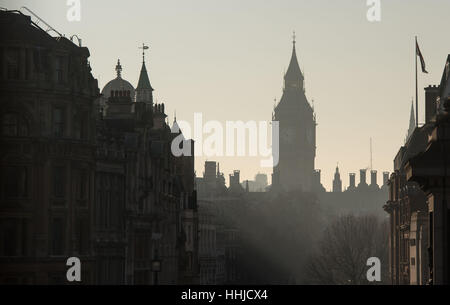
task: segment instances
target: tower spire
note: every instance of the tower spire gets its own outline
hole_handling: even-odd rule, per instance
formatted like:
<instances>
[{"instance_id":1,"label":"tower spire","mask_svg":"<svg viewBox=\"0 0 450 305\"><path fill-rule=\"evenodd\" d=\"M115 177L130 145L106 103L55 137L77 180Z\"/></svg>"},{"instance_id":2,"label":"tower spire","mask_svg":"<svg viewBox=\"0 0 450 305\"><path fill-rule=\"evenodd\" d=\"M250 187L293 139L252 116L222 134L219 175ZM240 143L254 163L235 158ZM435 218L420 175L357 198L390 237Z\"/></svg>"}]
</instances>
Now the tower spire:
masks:
<instances>
[{"instance_id":1,"label":"tower spire","mask_svg":"<svg viewBox=\"0 0 450 305\"><path fill-rule=\"evenodd\" d=\"M412 100L411 105L410 118L409 122L409 126L408 130L407 139L410 137L414 130L416 126L415 116L414 107L414 100Z\"/></svg>"},{"instance_id":2,"label":"tower spire","mask_svg":"<svg viewBox=\"0 0 450 305\"><path fill-rule=\"evenodd\" d=\"M296 50L296 36L295 31L293 32L292 41L293 45L292 49L292 53L290 61L289 66L284 76L284 85L285 89L288 88L292 88L303 89L304 78L297 59Z\"/></svg>"},{"instance_id":3,"label":"tower spire","mask_svg":"<svg viewBox=\"0 0 450 305\"><path fill-rule=\"evenodd\" d=\"M136 102L144 102L148 104L152 104L153 102L153 96L152 91L154 90L151 85L149 79L145 63L145 50L149 49L149 47L143 43L141 48L140 46L139 49L142 49L142 58L143 60L139 78L137 87L136 88Z\"/></svg>"}]
</instances>

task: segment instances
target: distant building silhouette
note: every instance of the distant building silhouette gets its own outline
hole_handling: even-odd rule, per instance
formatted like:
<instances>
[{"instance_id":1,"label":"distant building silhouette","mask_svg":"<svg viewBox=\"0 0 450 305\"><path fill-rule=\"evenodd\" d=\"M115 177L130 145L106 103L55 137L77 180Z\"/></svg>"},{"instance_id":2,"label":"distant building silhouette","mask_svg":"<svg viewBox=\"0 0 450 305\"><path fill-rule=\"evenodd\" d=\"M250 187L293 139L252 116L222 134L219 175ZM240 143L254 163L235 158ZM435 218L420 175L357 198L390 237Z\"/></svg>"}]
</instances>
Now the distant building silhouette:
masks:
<instances>
[{"instance_id":1,"label":"distant building silhouette","mask_svg":"<svg viewBox=\"0 0 450 305\"><path fill-rule=\"evenodd\" d=\"M249 192L265 192L268 186L267 175L265 174L259 173L255 175L255 179L253 180L247 180L241 183L241 186L245 188L248 184L248 188Z\"/></svg>"},{"instance_id":2,"label":"distant building silhouette","mask_svg":"<svg viewBox=\"0 0 450 305\"><path fill-rule=\"evenodd\" d=\"M288 69L284 76L284 87L282 96L280 101L274 110L274 120L279 122L279 163L273 170L271 190L275 191L301 191L308 192L314 190L314 164L316 149L316 123L313 109L309 103L305 95L304 84L304 76L300 69L297 58L294 39L291 58Z\"/></svg>"},{"instance_id":3,"label":"distant building silhouette","mask_svg":"<svg viewBox=\"0 0 450 305\"><path fill-rule=\"evenodd\" d=\"M383 180L386 182L380 187L377 183L377 171L373 170L371 172L371 181L370 185L367 184L366 177L367 169L360 169L360 177L358 185L356 187L355 173L349 173L349 185L344 191L342 188L342 182L340 176L339 168L337 166L336 168L333 181L333 187L331 192L322 191L317 193L321 205L328 208L333 212L339 214L345 214L349 213L354 214L373 214L382 217L384 217L383 205L387 197L387 172L383 172Z\"/></svg>"}]
</instances>

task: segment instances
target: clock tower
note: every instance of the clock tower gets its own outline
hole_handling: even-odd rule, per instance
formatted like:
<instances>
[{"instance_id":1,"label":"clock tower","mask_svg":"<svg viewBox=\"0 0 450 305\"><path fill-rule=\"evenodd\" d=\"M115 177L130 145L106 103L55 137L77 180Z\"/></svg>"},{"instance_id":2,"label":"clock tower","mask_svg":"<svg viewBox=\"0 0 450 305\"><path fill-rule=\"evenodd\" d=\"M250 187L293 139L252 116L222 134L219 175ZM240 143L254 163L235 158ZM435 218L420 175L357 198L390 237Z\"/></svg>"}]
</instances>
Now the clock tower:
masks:
<instances>
[{"instance_id":1,"label":"clock tower","mask_svg":"<svg viewBox=\"0 0 450 305\"><path fill-rule=\"evenodd\" d=\"M314 165L316 145L316 124L314 111L307 99L305 95L304 84L304 78L299 66L296 54L295 41L295 33L294 36L292 53L288 69L284 76L284 84L283 93L279 103L274 110L274 121L279 121L279 163L273 168L272 183L272 189L275 191L299 191L308 192L314 190Z\"/></svg>"}]
</instances>

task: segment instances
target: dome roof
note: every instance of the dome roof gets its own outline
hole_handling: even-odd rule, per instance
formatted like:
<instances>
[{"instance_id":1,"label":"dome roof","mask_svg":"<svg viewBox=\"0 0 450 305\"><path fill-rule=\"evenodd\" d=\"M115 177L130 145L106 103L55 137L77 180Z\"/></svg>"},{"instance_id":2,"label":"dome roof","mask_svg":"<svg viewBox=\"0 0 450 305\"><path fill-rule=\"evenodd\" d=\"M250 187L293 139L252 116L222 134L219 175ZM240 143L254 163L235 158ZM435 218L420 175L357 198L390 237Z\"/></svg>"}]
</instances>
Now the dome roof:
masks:
<instances>
[{"instance_id":1,"label":"dome roof","mask_svg":"<svg viewBox=\"0 0 450 305\"><path fill-rule=\"evenodd\" d=\"M121 72L122 68L120 64L120 60L119 59L117 66L116 65L117 76L116 78L108 82L103 88L101 93L105 98L109 98L111 96L111 92L114 91L124 92L126 93L129 91L130 96L133 97L135 96L135 90L131 83L121 78Z\"/></svg>"}]
</instances>

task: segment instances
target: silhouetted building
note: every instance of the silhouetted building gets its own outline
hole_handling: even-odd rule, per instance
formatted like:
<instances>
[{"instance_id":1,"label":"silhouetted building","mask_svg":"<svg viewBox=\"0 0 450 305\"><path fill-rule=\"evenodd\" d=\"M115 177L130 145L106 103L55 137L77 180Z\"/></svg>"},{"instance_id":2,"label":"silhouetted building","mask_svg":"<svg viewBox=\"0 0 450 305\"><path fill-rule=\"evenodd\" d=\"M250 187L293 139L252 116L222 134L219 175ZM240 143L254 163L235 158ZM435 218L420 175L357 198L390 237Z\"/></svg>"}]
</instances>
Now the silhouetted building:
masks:
<instances>
[{"instance_id":1,"label":"silhouetted building","mask_svg":"<svg viewBox=\"0 0 450 305\"><path fill-rule=\"evenodd\" d=\"M346 214L373 214L384 218L383 206L387 197L387 187L385 183L381 188L377 185L377 171L373 170L371 172L371 183L369 186L366 181L366 169L360 169L360 180L358 186L355 186L355 173L349 173L349 186L344 190L342 190L342 182L340 175L339 169L337 166L336 169L333 181L333 188L331 192L322 191L317 193L318 198L320 203L334 213L339 215Z\"/></svg>"},{"instance_id":2,"label":"silhouetted building","mask_svg":"<svg viewBox=\"0 0 450 305\"><path fill-rule=\"evenodd\" d=\"M150 84L144 59L143 60L137 90L127 81L122 78L122 67L119 60L116 66L117 77L105 85L98 107L103 107L98 122L98 140L97 205L96 226L97 232L96 245L99 253L98 264L98 282L119 284L123 281L127 284L198 284L198 223L196 201L196 195L194 189L194 142L184 139L175 119L171 129L165 121L166 117L164 104L153 104L153 89ZM172 139L182 136L181 146L187 145L191 146L190 156L175 157L171 151ZM158 283L151 267L154 259L160 260L162 267L158 275ZM112 154L102 154L106 151Z\"/></svg>"},{"instance_id":3,"label":"silhouetted building","mask_svg":"<svg viewBox=\"0 0 450 305\"><path fill-rule=\"evenodd\" d=\"M303 75L298 64L294 39L291 58L288 69L284 76L284 85L283 94L279 103L275 106L273 120L279 122L279 163L273 168L272 185L271 190L276 191L301 191L308 192L314 190L314 164L316 149L316 124L314 112L305 95ZM277 154L274 150L273 155Z\"/></svg>"},{"instance_id":4,"label":"silhouetted building","mask_svg":"<svg viewBox=\"0 0 450 305\"><path fill-rule=\"evenodd\" d=\"M202 177L196 177L196 189L198 193L202 198L218 196L224 194L227 190L225 183L225 179L224 174L220 172L220 167L218 162L216 167L216 161L205 161L205 170Z\"/></svg>"},{"instance_id":5,"label":"silhouetted building","mask_svg":"<svg viewBox=\"0 0 450 305\"><path fill-rule=\"evenodd\" d=\"M0 12L1 33L0 96L1 136L0 152L1 158L0 251L0 283L31 284L58 284L66 282L66 259L74 255L82 260L81 270L83 283L92 284L95 277L95 258L92 244L93 236L94 191L95 183L95 116L94 101L99 95L97 81L93 78L88 61L90 54L86 47L79 47L63 36L52 37L49 33L42 29L27 16L17 11L1 11Z\"/></svg>"},{"instance_id":6,"label":"silhouetted building","mask_svg":"<svg viewBox=\"0 0 450 305\"><path fill-rule=\"evenodd\" d=\"M428 208L425 194L414 180L407 177L407 167L410 161L427 149L429 135L432 131L432 117L429 113L423 126L415 127L409 135L405 144L399 150L394 160L394 170L389 180L389 198L384 208L390 215L390 223L389 254L390 264L390 276L392 284L405 284L424 285L430 280L428 246L430 239ZM430 93L436 90L429 90L430 87L425 89L428 112L430 112ZM415 121L411 116L409 130Z\"/></svg>"},{"instance_id":7,"label":"silhouetted building","mask_svg":"<svg viewBox=\"0 0 450 305\"><path fill-rule=\"evenodd\" d=\"M228 192L236 194L242 193L245 191L243 187L241 186L240 181L240 172L239 170L235 170L232 172L234 173L229 175L229 187Z\"/></svg>"},{"instance_id":8,"label":"silhouetted building","mask_svg":"<svg viewBox=\"0 0 450 305\"><path fill-rule=\"evenodd\" d=\"M88 61L89 49L74 44L63 36L52 37L29 18L19 12L1 10L0 17L2 26L0 51L1 55L1 138L0 271L0 283L66 284L67 257L80 257L82 283L115 284L197 284L199 279L198 258L198 226L196 192L194 188L194 142L184 138L175 120L171 129L165 120L164 104L154 105L151 88L144 59L136 89L122 77L122 67L119 60L116 66L116 77L105 85L100 96L97 82L92 76ZM190 155L176 157L171 150L172 140L181 136L180 148L190 148ZM151 266L154 259L160 260L162 267L157 281Z\"/></svg>"},{"instance_id":9,"label":"silhouetted building","mask_svg":"<svg viewBox=\"0 0 450 305\"><path fill-rule=\"evenodd\" d=\"M255 179L253 180L247 180L241 183L241 186L245 188L248 186L248 192L265 192L268 185L267 176L268 175L264 174L259 173L255 175Z\"/></svg>"},{"instance_id":10,"label":"silhouetted building","mask_svg":"<svg viewBox=\"0 0 450 305\"><path fill-rule=\"evenodd\" d=\"M425 144L421 152L410 158L405 166L406 178L409 182L417 183L425 193L426 199L424 218L429 219L428 225L429 239L429 275L431 284L441 285L450 283L450 210L449 206L450 200L450 181L449 177L450 167L450 55L448 55L438 91L435 87L425 87L426 95L426 131Z\"/></svg>"}]
</instances>

